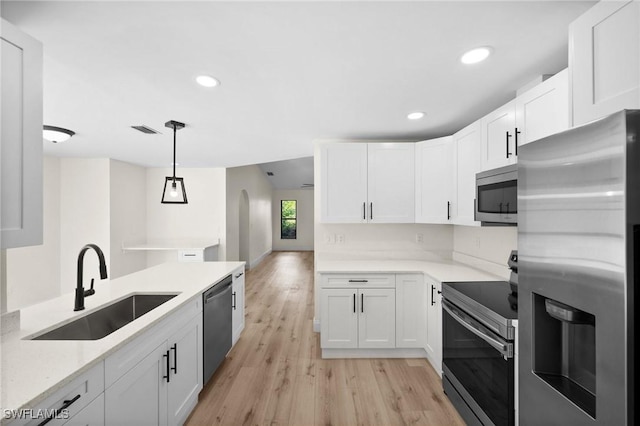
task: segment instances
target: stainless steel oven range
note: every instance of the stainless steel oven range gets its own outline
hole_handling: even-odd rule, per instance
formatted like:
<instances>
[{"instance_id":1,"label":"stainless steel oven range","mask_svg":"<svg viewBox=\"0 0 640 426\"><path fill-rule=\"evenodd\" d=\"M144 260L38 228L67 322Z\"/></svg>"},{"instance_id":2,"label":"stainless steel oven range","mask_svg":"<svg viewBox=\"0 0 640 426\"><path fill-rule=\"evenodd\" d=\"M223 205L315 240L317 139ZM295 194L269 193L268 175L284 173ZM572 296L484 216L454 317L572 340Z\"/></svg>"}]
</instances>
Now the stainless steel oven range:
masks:
<instances>
[{"instance_id":1,"label":"stainless steel oven range","mask_svg":"<svg viewBox=\"0 0 640 426\"><path fill-rule=\"evenodd\" d=\"M443 386L446 394L468 425L515 425L514 401L515 377L515 321L517 321L517 293L513 293L509 281L489 281L485 282L443 282Z\"/></svg>"}]
</instances>

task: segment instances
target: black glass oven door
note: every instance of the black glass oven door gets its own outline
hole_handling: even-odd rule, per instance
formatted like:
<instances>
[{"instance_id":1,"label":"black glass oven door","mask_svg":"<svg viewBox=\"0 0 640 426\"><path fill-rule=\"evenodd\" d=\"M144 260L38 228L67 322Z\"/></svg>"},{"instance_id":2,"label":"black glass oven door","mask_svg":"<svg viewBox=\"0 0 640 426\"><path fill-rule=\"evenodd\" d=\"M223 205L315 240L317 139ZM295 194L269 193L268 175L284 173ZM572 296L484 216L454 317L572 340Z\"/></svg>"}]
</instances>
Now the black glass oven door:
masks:
<instances>
[{"instance_id":1,"label":"black glass oven door","mask_svg":"<svg viewBox=\"0 0 640 426\"><path fill-rule=\"evenodd\" d=\"M507 341L489 330L475 319L445 300L443 304L443 363L474 401L491 421L498 426L509 426L514 424L514 375L513 342Z\"/></svg>"}]
</instances>

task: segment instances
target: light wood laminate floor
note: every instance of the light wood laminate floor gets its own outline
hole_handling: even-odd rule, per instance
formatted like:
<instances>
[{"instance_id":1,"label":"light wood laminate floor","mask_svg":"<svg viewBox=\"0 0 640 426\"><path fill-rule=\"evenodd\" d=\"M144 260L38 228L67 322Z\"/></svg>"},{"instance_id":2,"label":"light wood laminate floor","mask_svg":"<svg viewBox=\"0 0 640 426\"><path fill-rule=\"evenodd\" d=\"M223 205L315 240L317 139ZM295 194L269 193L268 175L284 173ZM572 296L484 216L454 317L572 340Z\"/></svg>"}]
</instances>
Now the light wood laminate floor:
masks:
<instances>
[{"instance_id":1,"label":"light wood laminate floor","mask_svg":"<svg viewBox=\"0 0 640 426\"><path fill-rule=\"evenodd\" d=\"M187 425L452 425L465 425L444 394L439 377L425 359L353 359L321 360L319 333L313 332L314 297L313 292L313 252L273 252L257 267L246 273L246 324L239 341L201 393L198 404L187 421Z\"/></svg>"}]
</instances>

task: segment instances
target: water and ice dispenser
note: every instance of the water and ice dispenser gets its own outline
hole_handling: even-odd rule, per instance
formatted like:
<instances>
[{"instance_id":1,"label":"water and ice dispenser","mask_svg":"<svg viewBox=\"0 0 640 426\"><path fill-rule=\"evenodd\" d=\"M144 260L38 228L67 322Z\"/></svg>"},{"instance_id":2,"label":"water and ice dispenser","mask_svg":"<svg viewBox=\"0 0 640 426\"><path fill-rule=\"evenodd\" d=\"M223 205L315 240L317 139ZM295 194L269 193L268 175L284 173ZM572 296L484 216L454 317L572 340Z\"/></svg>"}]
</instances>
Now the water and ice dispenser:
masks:
<instances>
[{"instance_id":1,"label":"water and ice dispenser","mask_svg":"<svg viewBox=\"0 0 640 426\"><path fill-rule=\"evenodd\" d=\"M595 316L565 303L533 293L533 369L535 374L593 418L596 417L595 409L596 405L596 320Z\"/></svg>"}]
</instances>

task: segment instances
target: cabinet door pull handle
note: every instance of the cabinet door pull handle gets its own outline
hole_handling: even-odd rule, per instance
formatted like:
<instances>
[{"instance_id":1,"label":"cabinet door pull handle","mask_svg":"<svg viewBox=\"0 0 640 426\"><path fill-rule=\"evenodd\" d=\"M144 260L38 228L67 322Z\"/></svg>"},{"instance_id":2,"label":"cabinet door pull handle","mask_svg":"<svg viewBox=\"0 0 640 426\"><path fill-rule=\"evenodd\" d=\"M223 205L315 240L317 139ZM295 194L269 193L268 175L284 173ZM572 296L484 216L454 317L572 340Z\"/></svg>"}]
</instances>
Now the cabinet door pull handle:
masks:
<instances>
[{"instance_id":1,"label":"cabinet door pull handle","mask_svg":"<svg viewBox=\"0 0 640 426\"><path fill-rule=\"evenodd\" d=\"M162 376L164 377L163 378L167 380L167 383L171 382L170 381L170 364L169 355L169 351L168 349L164 355L163 353L163 358L167 359L166 360L166 368L167 374Z\"/></svg>"},{"instance_id":2,"label":"cabinet door pull handle","mask_svg":"<svg viewBox=\"0 0 640 426\"><path fill-rule=\"evenodd\" d=\"M242 272L236 275L235 276L236 279L240 277L245 273Z\"/></svg>"},{"instance_id":3,"label":"cabinet door pull handle","mask_svg":"<svg viewBox=\"0 0 640 426\"><path fill-rule=\"evenodd\" d=\"M507 131L506 134L506 156L507 160L512 154L509 151L509 141L512 135Z\"/></svg>"},{"instance_id":4,"label":"cabinet door pull handle","mask_svg":"<svg viewBox=\"0 0 640 426\"><path fill-rule=\"evenodd\" d=\"M176 373L177 375L177 343L174 343L174 344L171 348L172 351L174 351L174 366L171 368L175 375Z\"/></svg>"},{"instance_id":5,"label":"cabinet door pull handle","mask_svg":"<svg viewBox=\"0 0 640 426\"><path fill-rule=\"evenodd\" d=\"M366 283L369 281L365 279L349 279L348 282L351 283Z\"/></svg>"},{"instance_id":6,"label":"cabinet door pull handle","mask_svg":"<svg viewBox=\"0 0 640 426\"><path fill-rule=\"evenodd\" d=\"M48 423L52 420L58 417L62 411L66 409L70 406L81 397L80 393L73 398L69 400L64 400L62 405L59 409L55 410L52 416L48 417L38 424L38 426L42 426Z\"/></svg>"},{"instance_id":7,"label":"cabinet door pull handle","mask_svg":"<svg viewBox=\"0 0 640 426\"><path fill-rule=\"evenodd\" d=\"M364 295L365 294L361 293L361 313L364 313Z\"/></svg>"},{"instance_id":8,"label":"cabinet door pull handle","mask_svg":"<svg viewBox=\"0 0 640 426\"><path fill-rule=\"evenodd\" d=\"M518 153L518 136L521 132L519 131L517 127L515 129L515 154L517 157Z\"/></svg>"},{"instance_id":9,"label":"cabinet door pull handle","mask_svg":"<svg viewBox=\"0 0 640 426\"><path fill-rule=\"evenodd\" d=\"M233 298L232 303L232 309L235 310L236 310L236 292L233 292L232 295Z\"/></svg>"},{"instance_id":10,"label":"cabinet door pull handle","mask_svg":"<svg viewBox=\"0 0 640 426\"><path fill-rule=\"evenodd\" d=\"M366 202L363 202L363 220L366 220Z\"/></svg>"},{"instance_id":11,"label":"cabinet door pull handle","mask_svg":"<svg viewBox=\"0 0 640 426\"><path fill-rule=\"evenodd\" d=\"M447 203L447 220L450 220L451 219L450 210L450 206L451 202L449 200Z\"/></svg>"},{"instance_id":12,"label":"cabinet door pull handle","mask_svg":"<svg viewBox=\"0 0 640 426\"><path fill-rule=\"evenodd\" d=\"M373 220L373 204L371 201L370 206L370 220Z\"/></svg>"},{"instance_id":13,"label":"cabinet door pull handle","mask_svg":"<svg viewBox=\"0 0 640 426\"><path fill-rule=\"evenodd\" d=\"M353 297L353 312L356 313L356 295L354 292Z\"/></svg>"},{"instance_id":14,"label":"cabinet door pull handle","mask_svg":"<svg viewBox=\"0 0 640 426\"><path fill-rule=\"evenodd\" d=\"M431 306L435 305L434 297L434 293L435 287L434 285L431 285Z\"/></svg>"}]
</instances>

